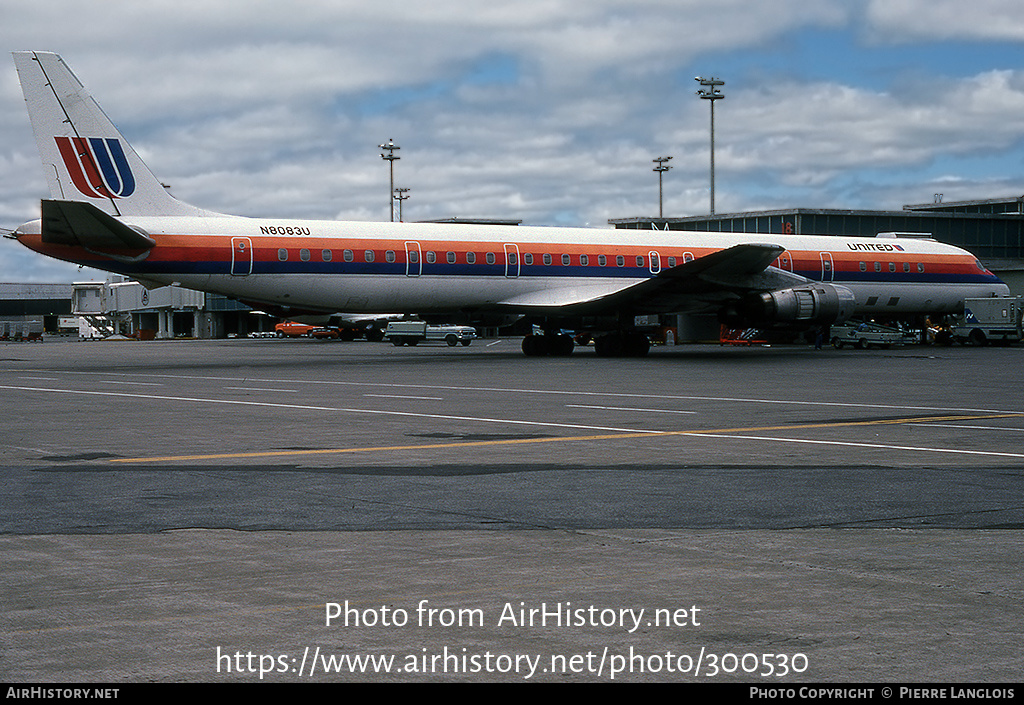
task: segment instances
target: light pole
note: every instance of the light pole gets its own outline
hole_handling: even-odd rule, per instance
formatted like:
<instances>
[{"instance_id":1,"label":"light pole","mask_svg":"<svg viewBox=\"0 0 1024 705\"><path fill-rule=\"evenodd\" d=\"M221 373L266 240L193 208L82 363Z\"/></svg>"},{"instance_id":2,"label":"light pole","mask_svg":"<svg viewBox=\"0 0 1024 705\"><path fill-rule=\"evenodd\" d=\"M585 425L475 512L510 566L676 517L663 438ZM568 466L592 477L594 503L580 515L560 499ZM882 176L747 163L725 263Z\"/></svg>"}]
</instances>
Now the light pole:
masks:
<instances>
[{"instance_id":1,"label":"light pole","mask_svg":"<svg viewBox=\"0 0 1024 705\"><path fill-rule=\"evenodd\" d=\"M403 201L408 199L411 197L407 193L409 192L410 188L396 188L394 191L394 198L398 201L399 207L399 222L404 222L403 217Z\"/></svg>"},{"instance_id":2,"label":"light pole","mask_svg":"<svg viewBox=\"0 0 1024 705\"><path fill-rule=\"evenodd\" d=\"M652 161L658 165L653 168L653 171L658 173L659 187L659 218L663 218L663 174L673 168L665 163L674 158L671 156L664 156L653 159L655 160Z\"/></svg>"},{"instance_id":3,"label":"light pole","mask_svg":"<svg viewBox=\"0 0 1024 705\"><path fill-rule=\"evenodd\" d=\"M394 165L394 161L400 159L394 152L401 148L395 144L390 137L387 143L379 145L380 149L385 150L387 154L381 152L381 158L390 163L390 180L389 201L390 221L394 222Z\"/></svg>"},{"instance_id":4,"label":"light pole","mask_svg":"<svg viewBox=\"0 0 1024 705\"><path fill-rule=\"evenodd\" d=\"M715 212L715 154L714 131L714 102L725 97L718 87L723 86L725 82L716 77L706 78L698 76L694 78L703 87L696 92L701 99L709 100L711 105L710 116L711 121L710 126L710 212L713 216Z\"/></svg>"}]
</instances>

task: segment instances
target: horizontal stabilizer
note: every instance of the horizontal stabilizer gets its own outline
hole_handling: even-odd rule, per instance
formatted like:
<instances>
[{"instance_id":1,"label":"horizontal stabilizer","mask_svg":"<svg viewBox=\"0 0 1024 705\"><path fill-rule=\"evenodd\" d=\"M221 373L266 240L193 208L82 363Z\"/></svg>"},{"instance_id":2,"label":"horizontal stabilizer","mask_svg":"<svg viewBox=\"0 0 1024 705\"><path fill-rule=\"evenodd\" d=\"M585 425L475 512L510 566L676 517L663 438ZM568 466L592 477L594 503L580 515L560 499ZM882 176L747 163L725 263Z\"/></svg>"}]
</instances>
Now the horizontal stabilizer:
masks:
<instances>
[{"instance_id":1,"label":"horizontal stabilizer","mask_svg":"<svg viewBox=\"0 0 1024 705\"><path fill-rule=\"evenodd\" d=\"M156 245L153 239L138 230L134 229L89 203L77 201L42 200L42 239L44 243L84 247L91 250L146 250Z\"/></svg>"}]
</instances>

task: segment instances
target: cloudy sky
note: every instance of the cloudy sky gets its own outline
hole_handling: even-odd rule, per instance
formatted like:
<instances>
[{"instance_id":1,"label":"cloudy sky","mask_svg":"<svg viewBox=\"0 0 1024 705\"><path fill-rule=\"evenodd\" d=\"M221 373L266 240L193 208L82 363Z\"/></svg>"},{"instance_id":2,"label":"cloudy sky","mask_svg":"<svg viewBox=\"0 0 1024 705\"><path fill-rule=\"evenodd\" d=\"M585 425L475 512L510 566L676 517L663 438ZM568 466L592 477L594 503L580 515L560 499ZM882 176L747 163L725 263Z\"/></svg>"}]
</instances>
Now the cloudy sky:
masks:
<instances>
[{"instance_id":1,"label":"cloudy sky","mask_svg":"<svg viewBox=\"0 0 1024 705\"><path fill-rule=\"evenodd\" d=\"M153 170L182 201L237 215L362 220L388 220L388 172L377 145L392 138L400 147L395 186L410 188L406 220L454 216L522 219L524 224L608 227L607 219L657 214L657 179L651 159L674 156L665 179L665 214L681 216L708 213L709 105L695 95L697 75L721 77L726 98L716 103L716 212L792 207L896 209L907 203L1021 195L1024 190L1024 17L1017 0L511 0L493 4L463 0L331 0L290 2L198 0L0 0L0 43L6 51L25 49L58 51ZM47 191L11 57L0 55L0 229L38 217L38 201ZM0 281L71 281L95 274L45 259L8 240L0 242Z\"/></svg>"}]
</instances>

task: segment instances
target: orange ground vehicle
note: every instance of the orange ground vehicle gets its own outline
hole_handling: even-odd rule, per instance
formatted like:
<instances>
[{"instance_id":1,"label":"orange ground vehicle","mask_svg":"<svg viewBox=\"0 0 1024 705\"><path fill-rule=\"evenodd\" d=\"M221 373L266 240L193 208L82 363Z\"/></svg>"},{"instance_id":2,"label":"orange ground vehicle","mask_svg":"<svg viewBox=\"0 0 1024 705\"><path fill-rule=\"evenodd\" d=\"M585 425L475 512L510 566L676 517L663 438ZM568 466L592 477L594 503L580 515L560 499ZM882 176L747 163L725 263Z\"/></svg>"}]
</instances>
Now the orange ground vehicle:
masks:
<instances>
[{"instance_id":1,"label":"orange ground vehicle","mask_svg":"<svg viewBox=\"0 0 1024 705\"><path fill-rule=\"evenodd\" d=\"M286 321L275 325L275 332L278 337L299 337L307 335L312 331L322 326L304 324L291 321Z\"/></svg>"}]
</instances>

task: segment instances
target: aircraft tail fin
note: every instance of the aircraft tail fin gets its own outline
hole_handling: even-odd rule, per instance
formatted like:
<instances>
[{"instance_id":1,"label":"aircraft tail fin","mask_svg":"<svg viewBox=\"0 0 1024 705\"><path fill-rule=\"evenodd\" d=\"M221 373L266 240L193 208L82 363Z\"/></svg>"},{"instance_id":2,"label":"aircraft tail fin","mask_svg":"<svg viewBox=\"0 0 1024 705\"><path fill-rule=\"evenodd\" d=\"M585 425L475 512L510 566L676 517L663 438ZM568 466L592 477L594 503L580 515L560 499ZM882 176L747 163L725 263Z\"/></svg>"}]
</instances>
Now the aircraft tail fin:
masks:
<instances>
[{"instance_id":1,"label":"aircraft tail fin","mask_svg":"<svg viewBox=\"0 0 1024 705\"><path fill-rule=\"evenodd\" d=\"M56 200L87 202L112 216L129 216L203 215L209 213L174 199L131 147L59 55L46 52L13 52L14 59L52 197Z\"/></svg>"}]
</instances>

